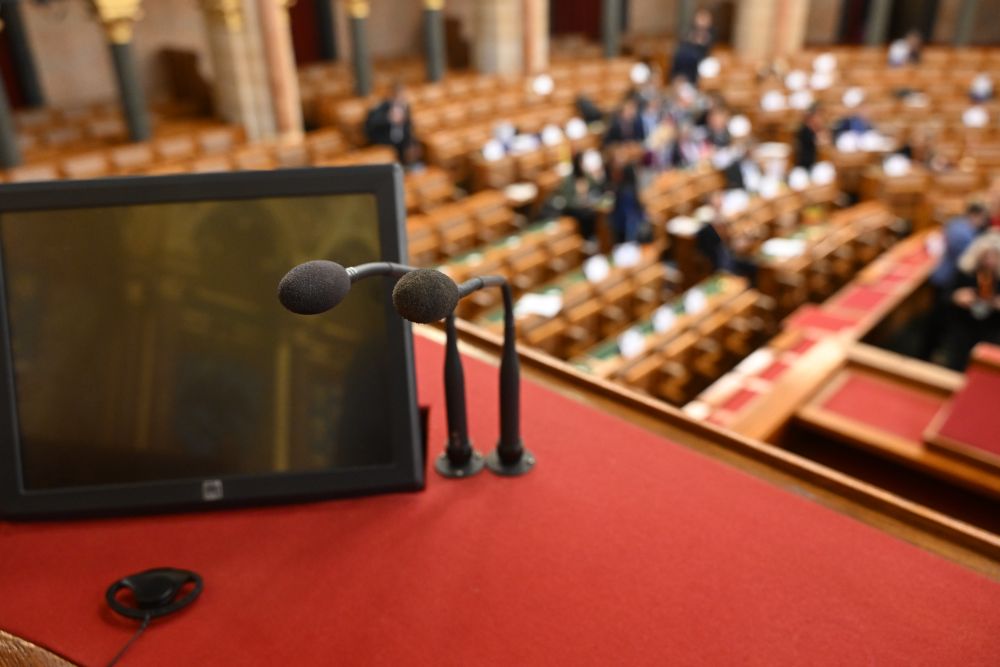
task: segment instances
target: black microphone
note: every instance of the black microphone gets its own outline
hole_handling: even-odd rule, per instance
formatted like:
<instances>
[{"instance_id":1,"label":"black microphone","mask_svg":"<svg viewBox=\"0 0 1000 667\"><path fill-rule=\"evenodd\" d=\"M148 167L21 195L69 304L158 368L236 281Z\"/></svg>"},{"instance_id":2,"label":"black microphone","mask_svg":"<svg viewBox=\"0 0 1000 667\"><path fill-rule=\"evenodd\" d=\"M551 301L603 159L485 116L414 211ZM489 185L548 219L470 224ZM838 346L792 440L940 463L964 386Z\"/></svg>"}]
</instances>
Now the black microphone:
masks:
<instances>
[{"instance_id":1,"label":"black microphone","mask_svg":"<svg viewBox=\"0 0 1000 667\"><path fill-rule=\"evenodd\" d=\"M398 281L393 291L393 303L401 317L412 322L423 323L439 320L444 312L446 333L444 377L448 434L445 450L435 461L435 470L444 477L462 478L471 476L481 471L485 463L483 455L475 450L468 434L463 364L458 350L454 311L460 296L459 288L451 278L439 271L428 269L419 269L404 276Z\"/></svg>"},{"instance_id":2,"label":"black microphone","mask_svg":"<svg viewBox=\"0 0 1000 667\"><path fill-rule=\"evenodd\" d=\"M531 470L536 462L534 455L524 448L520 433L520 369L516 346L516 329L511 286L503 276L490 275L471 279L458 286L457 293L459 300L485 287L499 286L503 291L504 311L504 338L500 367L500 437L496 450L487 457L486 464L493 472L503 475L521 475ZM457 428L462 429L465 424L464 379L462 374L460 357L457 350L457 335L452 314L446 322L448 337L446 353L446 388L450 407L454 401ZM412 312L420 313L422 303L436 301L436 297L408 290L403 298L396 302L397 310L403 317ZM454 444L454 452L446 451L436 467L441 474L449 475L442 458L455 468L462 464L464 452L471 451L471 443L467 449L462 449L462 443L449 438L449 448ZM417 282L415 272L400 279ZM427 289L435 289L430 280L420 282ZM453 427L449 421L449 432ZM453 415L449 409L449 419Z\"/></svg>"},{"instance_id":3,"label":"black microphone","mask_svg":"<svg viewBox=\"0 0 1000 667\"><path fill-rule=\"evenodd\" d=\"M500 437L496 449L487 457L486 465L493 473L509 476L521 475L530 471L536 463L535 456L524 447L520 432L520 366L516 348L516 324L512 291L507 279L496 274L469 279L459 286L459 297L463 298L485 287L499 286L502 290L504 307L504 335L500 367Z\"/></svg>"},{"instance_id":4,"label":"black microphone","mask_svg":"<svg viewBox=\"0 0 1000 667\"><path fill-rule=\"evenodd\" d=\"M484 457L474 450L468 435L465 399L464 375L458 350L453 312L459 298L458 287L452 279L439 271L385 262L370 263L346 269L338 263L324 260L315 260L293 267L280 282L278 292L279 300L288 310L300 314L319 314L333 308L345 298L353 282L374 275L399 276L392 294L393 304L400 316L412 322L428 323L447 318L446 327L445 385L448 438L445 452L436 460L435 469L444 476L460 478L474 475L484 467Z\"/></svg>"},{"instance_id":5,"label":"black microphone","mask_svg":"<svg viewBox=\"0 0 1000 667\"><path fill-rule=\"evenodd\" d=\"M415 267L388 262L374 262L346 268L339 264L328 260L312 260L294 267L279 281L278 292L278 299L285 308L296 314L309 315L321 314L337 306L347 295L353 282L372 276L385 276L400 277L417 270Z\"/></svg>"},{"instance_id":6,"label":"black microphone","mask_svg":"<svg viewBox=\"0 0 1000 667\"><path fill-rule=\"evenodd\" d=\"M394 306L401 317L415 323L428 323L435 322L450 316L453 312L459 300L459 290L453 279L441 272L433 269L417 269L401 277L394 287L392 297Z\"/></svg>"}]
</instances>

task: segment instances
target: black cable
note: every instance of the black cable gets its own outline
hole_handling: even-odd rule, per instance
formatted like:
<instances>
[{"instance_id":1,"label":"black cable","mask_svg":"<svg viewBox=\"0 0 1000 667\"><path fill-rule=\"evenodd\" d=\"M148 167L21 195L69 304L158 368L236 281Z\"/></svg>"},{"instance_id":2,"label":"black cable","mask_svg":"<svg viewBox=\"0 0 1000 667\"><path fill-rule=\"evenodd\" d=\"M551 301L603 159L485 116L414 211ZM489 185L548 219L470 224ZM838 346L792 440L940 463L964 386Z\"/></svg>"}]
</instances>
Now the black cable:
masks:
<instances>
[{"instance_id":1,"label":"black cable","mask_svg":"<svg viewBox=\"0 0 1000 667\"><path fill-rule=\"evenodd\" d=\"M142 634L151 622L151 615L146 615L142 623L135 633L115 656L111 660L106 667L113 667L133 644Z\"/></svg>"}]
</instances>

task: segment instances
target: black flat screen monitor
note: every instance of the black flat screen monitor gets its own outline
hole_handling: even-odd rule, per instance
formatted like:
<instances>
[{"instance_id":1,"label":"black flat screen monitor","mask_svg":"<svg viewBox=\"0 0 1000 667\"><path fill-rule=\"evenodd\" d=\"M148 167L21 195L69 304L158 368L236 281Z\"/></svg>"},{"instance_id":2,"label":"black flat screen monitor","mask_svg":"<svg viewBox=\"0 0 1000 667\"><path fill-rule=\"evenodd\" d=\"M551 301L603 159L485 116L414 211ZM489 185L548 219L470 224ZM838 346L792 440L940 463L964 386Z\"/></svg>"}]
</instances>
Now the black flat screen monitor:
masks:
<instances>
[{"instance_id":1,"label":"black flat screen monitor","mask_svg":"<svg viewBox=\"0 0 1000 667\"><path fill-rule=\"evenodd\" d=\"M423 478L409 325L394 313L388 279L358 281L340 306L321 316L299 316L283 310L276 297L277 283L290 268L306 260L329 259L347 266L372 261L405 261L400 170L390 165L361 167L0 185L0 348L0 512L12 517L141 512L316 498L422 488Z\"/></svg>"}]
</instances>

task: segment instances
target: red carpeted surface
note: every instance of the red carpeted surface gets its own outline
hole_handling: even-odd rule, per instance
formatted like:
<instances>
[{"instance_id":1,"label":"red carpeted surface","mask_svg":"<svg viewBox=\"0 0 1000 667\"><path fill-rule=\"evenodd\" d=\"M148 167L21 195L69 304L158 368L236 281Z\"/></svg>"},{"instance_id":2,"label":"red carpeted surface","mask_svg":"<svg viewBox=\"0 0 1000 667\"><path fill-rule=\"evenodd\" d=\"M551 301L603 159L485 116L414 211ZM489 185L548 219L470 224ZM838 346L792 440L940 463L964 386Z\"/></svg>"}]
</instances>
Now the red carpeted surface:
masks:
<instances>
[{"instance_id":1,"label":"red carpeted surface","mask_svg":"<svg viewBox=\"0 0 1000 667\"><path fill-rule=\"evenodd\" d=\"M973 352L973 360L998 367L1000 367L1000 346L987 343L980 343L975 348Z\"/></svg>"},{"instance_id":2,"label":"red carpeted surface","mask_svg":"<svg viewBox=\"0 0 1000 667\"><path fill-rule=\"evenodd\" d=\"M910 265L922 265L933 259L929 253L925 245L921 245L921 246L899 259L899 263Z\"/></svg>"},{"instance_id":3,"label":"red carpeted surface","mask_svg":"<svg viewBox=\"0 0 1000 667\"><path fill-rule=\"evenodd\" d=\"M1000 457L1000 411L997 406L1000 395L1000 372L972 363L966 373L967 381L965 387L952 398L948 416L938 429L938 435L943 436L959 444L978 449Z\"/></svg>"},{"instance_id":4,"label":"red carpeted surface","mask_svg":"<svg viewBox=\"0 0 1000 667\"><path fill-rule=\"evenodd\" d=\"M486 474L459 482L430 476L426 492L252 510L70 523L0 524L0 626L92 666L106 663L135 629L104 611L103 589L119 575L165 563L195 569L205 576L205 591L199 602L176 617L156 622L128 653L122 665L575 665L997 665L1000 654L1000 585L881 532L527 382L524 401L525 438L540 462L527 478L505 479ZM496 369L468 360L465 368L474 441L491 448L496 432ZM433 404L431 441L436 451L444 439L441 385L442 349L434 343L417 341L421 399Z\"/></svg>"},{"instance_id":5,"label":"red carpeted surface","mask_svg":"<svg viewBox=\"0 0 1000 667\"><path fill-rule=\"evenodd\" d=\"M751 401L760 395L759 393L746 388L742 388L729 397L720 407L733 412L737 412Z\"/></svg>"},{"instance_id":6,"label":"red carpeted surface","mask_svg":"<svg viewBox=\"0 0 1000 667\"><path fill-rule=\"evenodd\" d=\"M944 399L911 389L899 383L862 373L848 371L847 378L839 388L824 401L823 408L842 415L847 418L872 426L915 442L922 442L923 431L944 404Z\"/></svg>"},{"instance_id":7,"label":"red carpeted surface","mask_svg":"<svg viewBox=\"0 0 1000 667\"><path fill-rule=\"evenodd\" d=\"M888 283L892 283L892 285L888 285L891 290L895 284L909 279L912 274L916 271L911 269L911 270L904 272L900 272L895 269L894 270L881 276L877 282L881 285L885 285Z\"/></svg>"},{"instance_id":8,"label":"red carpeted surface","mask_svg":"<svg viewBox=\"0 0 1000 667\"><path fill-rule=\"evenodd\" d=\"M776 361L771 364L763 371L758 375L762 378L769 381L775 381L783 375L790 367L782 361Z\"/></svg>"},{"instance_id":9,"label":"red carpeted surface","mask_svg":"<svg viewBox=\"0 0 1000 667\"><path fill-rule=\"evenodd\" d=\"M817 339L806 336L803 336L791 349L792 352L800 355L804 354L818 342Z\"/></svg>"},{"instance_id":10,"label":"red carpeted surface","mask_svg":"<svg viewBox=\"0 0 1000 667\"><path fill-rule=\"evenodd\" d=\"M808 304L799 308L786 319L786 328L805 329L817 329L827 332L837 332L858 324L853 317L840 316L825 311L822 307L811 304Z\"/></svg>"},{"instance_id":11,"label":"red carpeted surface","mask_svg":"<svg viewBox=\"0 0 1000 667\"><path fill-rule=\"evenodd\" d=\"M873 309L889 297L889 294L881 290L872 287L864 286L856 286L834 302L835 307L861 311L867 311Z\"/></svg>"}]
</instances>

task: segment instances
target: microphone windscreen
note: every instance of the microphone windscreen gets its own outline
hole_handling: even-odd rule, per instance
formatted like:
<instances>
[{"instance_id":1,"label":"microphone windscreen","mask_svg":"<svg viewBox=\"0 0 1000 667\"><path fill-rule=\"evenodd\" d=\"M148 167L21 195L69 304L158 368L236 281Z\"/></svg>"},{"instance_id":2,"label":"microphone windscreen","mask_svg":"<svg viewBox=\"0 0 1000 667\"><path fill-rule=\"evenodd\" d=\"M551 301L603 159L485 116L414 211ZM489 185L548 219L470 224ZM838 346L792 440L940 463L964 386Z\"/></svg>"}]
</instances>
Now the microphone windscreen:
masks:
<instances>
[{"instance_id":1,"label":"microphone windscreen","mask_svg":"<svg viewBox=\"0 0 1000 667\"><path fill-rule=\"evenodd\" d=\"M345 298L351 287L350 277L344 267L334 262L323 260L314 260L299 265L290 270L281 280L278 287L278 298L282 305L291 312L304 315L320 314L333 308Z\"/></svg>"},{"instance_id":2,"label":"microphone windscreen","mask_svg":"<svg viewBox=\"0 0 1000 667\"><path fill-rule=\"evenodd\" d=\"M392 296L395 308L401 317L415 323L431 323L445 318L453 311L459 300L459 291L456 282L442 272L432 269L417 269L402 276L395 285Z\"/></svg>"}]
</instances>

